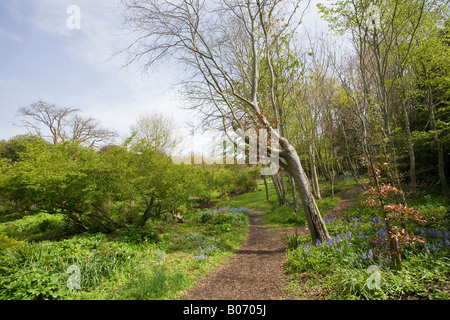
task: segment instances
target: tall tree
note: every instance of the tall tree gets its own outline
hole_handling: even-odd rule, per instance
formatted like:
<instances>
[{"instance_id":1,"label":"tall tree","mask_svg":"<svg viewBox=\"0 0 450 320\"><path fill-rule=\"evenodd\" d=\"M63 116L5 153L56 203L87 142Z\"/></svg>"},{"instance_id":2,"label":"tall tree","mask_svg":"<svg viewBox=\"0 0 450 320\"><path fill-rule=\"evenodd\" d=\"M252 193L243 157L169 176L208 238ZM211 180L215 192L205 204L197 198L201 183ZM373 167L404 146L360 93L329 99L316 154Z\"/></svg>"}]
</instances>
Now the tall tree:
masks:
<instances>
[{"instance_id":1,"label":"tall tree","mask_svg":"<svg viewBox=\"0 0 450 320\"><path fill-rule=\"evenodd\" d=\"M374 98L383 122L383 135L387 143L392 170L392 179L395 184L400 184L397 160L397 149L395 144L393 123L395 118L394 95L405 71L409 66L409 62L415 43L421 35L421 29L434 12L442 7L442 3L431 0L408 1L390 0L369 1L365 0L341 0L334 3L332 8L321 7L332 27L341 32L350 32L360 62L359 66L362 80L365 85L364 99ZM374 85L371 92L369 89L369 78Z\"/></svg>"},{"instance_id":2,"label":"tall tree","mask_svg":"<svg viewBox=\"0 0 450 320\"><path fill-rule=\"evenodd\" d=\"M279 149L271 145L271 155L278 153L282 160L279 164L292 175L297 185L313 240L325 241L330 238L327 229L316 204L307 178L297 153L288 139L279 131L280 117L276 103L276 89L277 75L274 71L273 64L277 51L288 46L289 40L293 38L301 16L299 10L300 1L267 1L259 0L253 1L231 0L216 2L196 0L174 1L138 0L123 1L127 26L139 36L127 49L130 55L129 62L145 59L144 67L148 68L163 58L170 58L181 63L185 68L185 94L191 101L195 109L204 115L204 124L219 126L224 130L237 129L244 131L251 127L256 130L265 129L279 142ZM261 99L261 78L265 71L270 75L269 93L272 102L266 106Z\"/></svg>"},{"instance_id":3,"label":"tall tree","mask_svg":"<svg viewBox=\"0 0 450 320\"><path fill-rule=\"evenodd\" d=\"M416 82L417 88L416 93L427 111L429 123L428 130L416 133L416 136L427 139L433 140L437 153L438 172L443 194L450 199L450 191L448 186L445 165L443 139L449 135L450 125L448 114L449 110L450 88L450 69L449 64L450 54L449 35L443 30L436 29L429 33L429 38L419 46L414 61L414 69L417 77Z\"/></svg>"},{"instance_id":4,"label":"tall tree","mask_svg":"<svg viewBox=\"0 0 450 320\"><path fill-rule=\"evenodd\" d=\"M139 116L135 123L130 128L132 133L129 144L134 145L144 145L153 150L158 151L167 155L170 155L181 141L181 138L176 135L176 126L172 117L159 113L154 113L152 114L146 114Z\"/></svg>"}]
</instances>

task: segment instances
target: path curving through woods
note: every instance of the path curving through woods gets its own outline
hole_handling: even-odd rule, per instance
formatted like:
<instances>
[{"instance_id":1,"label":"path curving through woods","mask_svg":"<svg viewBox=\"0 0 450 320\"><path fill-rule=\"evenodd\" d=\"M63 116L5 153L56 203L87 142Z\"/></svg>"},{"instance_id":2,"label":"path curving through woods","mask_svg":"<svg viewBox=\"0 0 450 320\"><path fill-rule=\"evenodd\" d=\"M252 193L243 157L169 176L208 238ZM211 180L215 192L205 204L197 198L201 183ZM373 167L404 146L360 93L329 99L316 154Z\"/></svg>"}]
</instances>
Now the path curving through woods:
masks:
<instances>
[{"instance_id":1,"label":"path curving through woods","mask_svg":"<svg viewBox=\"0 0 450 320\"><path fill-rule=\"evenodd\" d=\"M263 225L262 220L263 212L252 210L249 220L249 232L245 244L232 257L206 277L195 287L189 291L181 300L298 300L299 298L287 292L289 281L285 275L284 261L286 248L282 240L285 235L293 232L294 228L276 228ZM338 217L352 206L352 198L361 191L363 187L357 187L338 195L342 199L339 205L326 216L328 217ZM298 235L306 235L307 231L305 227L297 227Z\"/></svg>"}]
</instances>

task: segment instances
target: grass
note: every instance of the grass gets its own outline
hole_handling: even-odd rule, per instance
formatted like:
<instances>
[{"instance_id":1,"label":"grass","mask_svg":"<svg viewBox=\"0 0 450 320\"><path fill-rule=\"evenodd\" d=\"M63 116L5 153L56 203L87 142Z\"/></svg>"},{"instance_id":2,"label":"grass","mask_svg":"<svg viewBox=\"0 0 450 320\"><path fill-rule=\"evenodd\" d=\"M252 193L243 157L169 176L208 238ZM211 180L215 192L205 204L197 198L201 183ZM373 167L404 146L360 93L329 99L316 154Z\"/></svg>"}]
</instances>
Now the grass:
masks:
<instances>
[{"instance_id":1,"label":"grass","mask_svg":"<svg viewBox=\"0 0 450 320\"><path fill-rule=\"evenodd\" d=\"M277 202L277 199L274 187L270 180L268 183L268 188L270 197L268 202L266 199L266 196L264 184L262 180L258 180L258 184L257 191L253 192L247 193L233 197L224 197L220 199L216 206L219 207L241 207L263 211L267 211L271 208L273 203Z\"/></svg>"},{"instance_id":2,"label":"grass","mask_svg":"<svg viewBox=\"0 0 450 320\"><path fill-rule=\"evenodd\" d=\"M159 299L178 299L202 277L208 274L230 256L242 245L248 230L248 213L244 210L228 209L217 212L208 212L212 217L207 221L202 221L202 215L207 213L194 210L185 214L186 223L180 224L170 220L166 221L158 220L149 221L145 228L122 229L110 234L80 234L59 240L43 240L43 234L38 227L49 217L45 215L37 215L24 220L7 221L0 224L2 234L0 247L5 248L0 254L0 299L78 299L85 300L132 299L136 300ZM66 283L74 274L68 272L70 266L78 266L80 290L69 290ZM23 230L20 241L13 238ZM40 236L41 241L35 241L36 234Z\"/></svg>"},{"instance_id":3,"label":"grass","mask_svg":"<svg viewBox=\"0 0 450 320\"><path fill-rule=\"evenodd\" d=\"M295 215L292 203L292 191L287 182L287 203L282 206L279 205L275 190L272 182L268 178L269 201L267 201L264 186L262 180L258 181L258 191L237 196L226 199L221 199L216 207L228 206L235 207L243 207L262 211L267 213L263 217L263 222L268 225L276 227L304 226L306 222L304 213L298 193L297 198L299 210ZM323 217L326 215L338 205L341 200L337 197L325 196L320 199L316 199L316 203ZM348 179L335 182L335 193L345 191L357 185L353 180ZM321 190L326 194L331 194L329 187L329 183L321 182Z\"/></svg>"}]
</instances>

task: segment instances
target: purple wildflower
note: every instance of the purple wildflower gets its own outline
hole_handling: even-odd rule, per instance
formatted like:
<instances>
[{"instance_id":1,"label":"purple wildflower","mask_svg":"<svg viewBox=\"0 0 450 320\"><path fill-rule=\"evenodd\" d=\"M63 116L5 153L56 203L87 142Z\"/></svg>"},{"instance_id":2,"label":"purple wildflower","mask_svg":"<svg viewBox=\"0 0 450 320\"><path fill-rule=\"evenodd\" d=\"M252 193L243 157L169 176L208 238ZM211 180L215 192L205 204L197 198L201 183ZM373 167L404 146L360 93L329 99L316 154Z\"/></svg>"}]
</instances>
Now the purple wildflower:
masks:
<instances>
[{"instance_id":1,"label":"purple wildflower","mask_svg":"<svg viewBox=\"0 0 450 320\"><path fill-rule=\"evenodd\" d=\"M377 215L376 217L375 217L371 219L374 224L381 224L382 222Z\"/></svg>"},{"instance_id":2,"label":"purple wildflower","mask_svg":"<svg viewBox=\"0 0 450 320\"><path fill-rule=\"evenodd\" d=\"M386 237L384 236L388 235L388 231L387 233L384 229L380 229L378 233L381 237Z\"/></svg>"}]
</instances>

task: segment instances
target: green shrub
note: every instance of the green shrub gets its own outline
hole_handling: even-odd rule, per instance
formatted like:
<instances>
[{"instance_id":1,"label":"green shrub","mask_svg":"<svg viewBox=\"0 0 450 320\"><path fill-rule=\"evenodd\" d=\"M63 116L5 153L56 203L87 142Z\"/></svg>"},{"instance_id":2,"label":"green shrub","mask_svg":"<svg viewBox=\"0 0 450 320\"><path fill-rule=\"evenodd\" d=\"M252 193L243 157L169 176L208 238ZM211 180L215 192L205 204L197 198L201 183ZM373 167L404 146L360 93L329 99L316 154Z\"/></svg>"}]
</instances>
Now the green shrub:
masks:
<instances>
[{"instance_id":1,"label":"green shrub","mask_svg":"<svg viewBox=\"0 0 450 320\"><path fill-rule=\"evenodd\" d=\"M301 244L301 238L298 233L298 231L299 230L295 229L294 234L286 234L283 240L288 250L294 250L298 248Z\"/></svg>"},{"instance_id":2,"label":"green shrub","mask_svg":"<svg viewBox=\"0 0 450 320\"><path fill-rule=\"evenodd\" d=\"M12 274L0 276L0 300L30 300L57 299L63 296L65 285L63 277L58 273L51 273L40 265L33 265L29 268L23 269L18 269Z\"/></svg>"},{"instance_id":3,"label":"green shrub","mask_svg":"<svg viewBox=\"0 0 450 320\"><path fill-rule=\"evenodd\" d=\"M0 252L4 251L8 249L16 249L26 244L27 243L23 241L19 241L15 239L2 234L0 234Z\"/></svg>"},{"instance_id":4,"label":"green shrub","mask_svg":"<svg viewBox=\"0 0 450 320\"><path fill-rule=\"evenodd\" d=\"M301 209L296 215L292 206L286 205L280 206L277 204L273 204L272 207L266 214L263 218L267 223L276 225L287 226L304 226L306 222L306 219L303 211Z\"/></svg>"}]
</instances>

